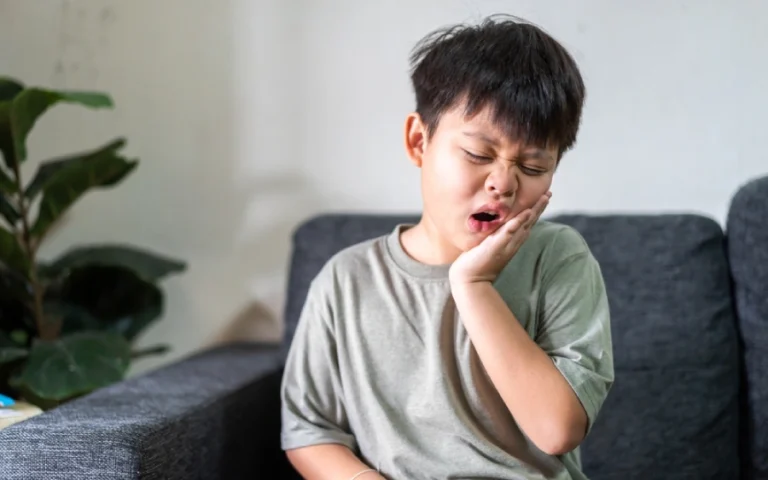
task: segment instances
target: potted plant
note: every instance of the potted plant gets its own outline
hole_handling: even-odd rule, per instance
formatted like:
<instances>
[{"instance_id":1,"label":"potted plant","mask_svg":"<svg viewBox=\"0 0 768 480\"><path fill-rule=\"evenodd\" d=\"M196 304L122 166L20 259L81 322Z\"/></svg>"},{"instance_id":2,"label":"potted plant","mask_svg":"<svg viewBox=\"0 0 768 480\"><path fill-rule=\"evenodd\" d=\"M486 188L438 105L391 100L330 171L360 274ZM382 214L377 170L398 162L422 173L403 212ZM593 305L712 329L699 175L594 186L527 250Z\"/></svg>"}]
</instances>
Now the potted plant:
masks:
<instances>
[{"instance_id":1,"label":"potted plant","mask_svg":"<svg viewBox=\"0 0 768 480\"><path fill-rule=\"evenodd\" d=\"M51 228L74 203L89 190L115 187L138 166L137 160L125 158L120 152L126 142L121 137L92 150L42 162L29 182L22 178L21 166L27 159L26 140L36 121L50 108L59 103L70 103L92 108L112 108L110 96L97 92L63 91L26 87L14 79L0 76L0 152L4 160L0 166L0 392L46 409L123 379L133 359L143 355L162 353L167 349L163 346L136 351L134 345L139 334L163 313L164 295L158 284L163 279L186 269L185 263L128 245L91 244L74 247L52 261L42 261L38 253Z\"/></svg>"}]
</instances>

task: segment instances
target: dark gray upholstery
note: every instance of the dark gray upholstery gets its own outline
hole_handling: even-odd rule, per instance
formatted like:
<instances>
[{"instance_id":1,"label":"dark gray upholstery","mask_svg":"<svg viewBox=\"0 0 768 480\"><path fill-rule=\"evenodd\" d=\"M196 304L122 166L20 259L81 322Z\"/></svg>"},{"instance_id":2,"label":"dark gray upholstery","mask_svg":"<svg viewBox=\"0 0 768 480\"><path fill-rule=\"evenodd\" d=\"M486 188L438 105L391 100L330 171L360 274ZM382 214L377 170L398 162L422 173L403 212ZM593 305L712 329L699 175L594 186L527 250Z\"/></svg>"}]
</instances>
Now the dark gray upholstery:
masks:
<instances>
[{"instance_id":1,"label":"dark gray upholstery","mask_svg":"<svg viewBox=\"0 0 768 480\"><path fill-rule=\"evenodd\" d=\"M738 453L738 348L723 234L719 225L707 218L688 215L661 215L657 216L568 216L555 219L573 226L582 233L600 263L605 279L611 309L615 356L616 381L582 453L585 470L592 479L738 479L739 458Z\"/></svg>"},{"instance_id":2,"label":"dark gray upholstery","mask_svg":"<svg viewBox=\"0 0 768 480\"><path fill-rule=\"evenodd\" d=\"M286 470L275 439L279 432L279 402L280 358L276 346L234 345L212 350L143 376L109 387L19 424L0 430L0 480L20 480L185 479L242 478L242 472L262 471L273 463Z\"/></svg>"},{"instance_id":3,"label":"dark gray upholstery","mask_svg":"<svg viewBox=\"0 0 768 480\"><path fill-rule=\"evenodd\" d=\"M727 239L718 223L698 215L572 215L549 218L575 227L585 237L603 269L612 311L617 380L583 449L584 468L592 480L673 479L768 479L768 182L768 177L747 184L733 199L727 225ZM311 218L295 231L286 306L286 333L281 347L237 346L217 349L104 390L0 432L0 479L28 479L297 478L279 450L279 386L282 362L311 281L326 260L345 246L390 232L396 223L416 221L416 216L336 215Z\"/></svg>"},{"instance_id":4,"label":"dark gray upholstery","mask_svg":"<svg viewBox=\"0 0 768 480\"><path fill-rule=\"evenodd\" d=\"M768 479L768 176L752 181L743 186L734 197L729 210L727 226L729 255L742 342L744 371L743 394L743 436L744 468L753 478Z\"/></svg>"},{"instance_id":5,"label":"dark gray upholstery","mask_svg":"<svg viewBox=\"0 0 768 480\"><path fill-rule=\"evenodd\" d=\"M562 216L550 219L574 226L585 237L604 271L612 313L617 375L617 382L583 450L584 467L592 479L738 479L738 349L723 233L718 224L707 218L689 215L659 216ZM346 246L391 231L396 223L416 221L415 217L391 216L326 215L305 223L296 234L291 289L286 318L292 335L310 280L333 253Z\"/></svg>"}]
</instances>

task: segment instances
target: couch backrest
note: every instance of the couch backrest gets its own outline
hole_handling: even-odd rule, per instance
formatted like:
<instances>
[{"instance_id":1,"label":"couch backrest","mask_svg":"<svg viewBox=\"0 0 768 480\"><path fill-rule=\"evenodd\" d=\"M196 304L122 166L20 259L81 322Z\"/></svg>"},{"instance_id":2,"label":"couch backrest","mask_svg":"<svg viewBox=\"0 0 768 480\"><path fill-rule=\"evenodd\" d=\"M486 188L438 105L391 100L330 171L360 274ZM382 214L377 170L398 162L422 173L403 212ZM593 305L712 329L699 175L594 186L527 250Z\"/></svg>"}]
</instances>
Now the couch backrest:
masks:
<instances>
[{"instance_id":1,"label":"couch backrest","mask_svg":"<svg viewBox=\"0 0 768 480\"><path fill-rule=\"evenodd\" d=\"M768 479L768 176L749 181L735 195L730 205L727 224L727 242L743 351L742 414L742 449L745 478L756 479Z\"/></svg>"},{"instance_id":2,"label":"couch backrest","mask_svg":"<svg viewBox=\"0 0 768 480\"><path fill-rule=\"evenodd\" d=\"M606 281L611 308L615 353L616 383L582 451L584 467L591 480L622 478L707 479L738 478L738 348L723 232L713 220L693 215L632 216L571 216L549 218L575 227L584 236L601 265ZM346 246L390 232L396 223L417 221L414 216L330 215L311 219L296 230L286 309L286 344L292 337L310 282L330 256Z\"/></svg>"},{"instance_id":3,"label":"couch backrest","mask_svg":"<svg viewBox=\"0 0 768 480\"><path fill-rule=\"evenodd\" d=\"M738 426L738 345L723 231L715 221L697 215L599 216L574 215L557 218L582 233L601 266L606 283L611 310L615 357L616 381L590 436L585 442L582 455L585 469L592 479L739 479Z\"/></svg>"}]
</instances>

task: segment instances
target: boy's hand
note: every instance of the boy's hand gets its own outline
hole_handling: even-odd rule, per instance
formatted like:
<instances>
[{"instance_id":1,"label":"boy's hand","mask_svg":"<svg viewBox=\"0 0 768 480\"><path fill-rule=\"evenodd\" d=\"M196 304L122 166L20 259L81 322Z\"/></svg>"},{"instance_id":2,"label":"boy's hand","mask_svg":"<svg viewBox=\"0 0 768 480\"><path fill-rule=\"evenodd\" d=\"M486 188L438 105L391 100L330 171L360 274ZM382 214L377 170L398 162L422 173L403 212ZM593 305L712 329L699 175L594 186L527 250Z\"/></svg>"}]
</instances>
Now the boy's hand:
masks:
<instances>
[{"instance_id":1,"label":"boy's hand","mask_svg":"<svg viewBox=\"0 0 768 480\"><path fill-rule=\"evenodd\" d=\"M530 234L530 229L538 220L548 204L552 192L546 192L532 208L525 210L512 219L508 221L487 237L477 246L461 254L451 266L449 274L450 281L454 285L481 282L493 282L504 267L511 259Z\"/></svg>"}]
</instances>

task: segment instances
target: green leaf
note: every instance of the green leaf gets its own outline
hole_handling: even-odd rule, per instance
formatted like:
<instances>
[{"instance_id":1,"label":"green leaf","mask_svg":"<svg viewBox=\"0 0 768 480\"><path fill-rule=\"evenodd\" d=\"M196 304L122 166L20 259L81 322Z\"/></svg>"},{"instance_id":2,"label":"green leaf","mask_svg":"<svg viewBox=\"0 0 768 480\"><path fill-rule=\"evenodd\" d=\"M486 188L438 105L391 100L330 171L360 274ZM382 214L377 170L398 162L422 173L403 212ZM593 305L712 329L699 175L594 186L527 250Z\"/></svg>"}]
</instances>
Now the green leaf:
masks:
<instances>
[{"instance_id":1,"label":"green leaf","mask_svg":"<svg viewBox=\"0 0 768 480\"><path fill-rule=\"evenodd\" d=\"M32 199L48 185L52 178L55 178L55 174L66 168L73 168L72 165L86 164L100 159L106 157L115 157L117 150L123 148L126 142L124 138L118 138L103 146L91 151L68 156L63 158L42 162L34 178L27 186L24 193L27 199Z\"/></svg>"},{"instance_id":2,"label":"green leaf","mask_svg":"<svg viewBox=\"0 0 768 480\"><path fill-rule=\"evenodd\" d=\"M20 214L14 205L9 201L9 197L13 196L17 190L16 186L13 180L7 176L4 171L0 170L0 214L7 220L10 225L14 225L20 218Z\"/></svg>"},{"instance_id":3,"label":"green leaf","mask_svg":"<svg viewBox=\"0 0 768 480\"><path fill-rule=\"evenodd\" d=\"M8 364L24 358L29 354L25 349L17 347L0 347L0 365Z\"/></svg>"},{"instance_id":4,"label":"green leaf","mask_svg":"<svg viewBox=\"0 0 768 480\"><path fill-rule=\"evenodd\" d=\"M63 337L55 341L36 341L29 352L29 356L21 372L11 380L12 386L26 390L43 399L59 401L84 394L122 380L130 364L130 347L124 338L113 333L105 332L82 332Z\"/></svg>"},{"instance_id":5,"label":"green leaf","mask_svg":"<svg viewBox=\"0 0 768 480\"><path fill-rule=\"evenodd\" d=\"M38 88L28 88L17 94L11 102L11 107L8 113L10 121L15 157L15 162L22 163L27 157L26 140L31 130L39 118L50 108L60 102L79 104L86 107L95 108L111 108L114 104L109 96L101 93L95 92L55 91Z\"/></svg>"},{"instance_id":6,"label":"green leaf","mask_svg":"<svg viewBox=\"0 0 768 480\"><path fill-rule=\"evenodd\" d=\"M109 330L98 319L94 317L84 308L80 306L59 301L48 298L44 300L43 305L44 314L47 321L60 321L62 326L62 333L65 334L95 330Z\"/></svg>"},{"instance_id":7,"label":"green leaf","mask_svg":"<svg viewBox=\"0 0 768 480\"><path fill-rule=\"evenodd\" d=\"M147 250L125 245L90 245L72 248L52 263L39 265L38 270L41 277L50 278L57 277L72 269L89 265L112 266L123 267L132 271L145 281L155 282L160 280L168 275L181 272L186 269L186 263L157 254Z\"/></svg>"},{"instance_id":8,"label":"green leaf","mask_svg":"<svg viewBox=\"0 0 768 480\"><path fill-rule=\"evenodd\" d=\"M0 79L0 102L9 101L13 99L16 95L24 89L24 86L19 82L11 78L2 76Z\"/></svg>"},{"instance_id":9,"label":"green leaf","mask_svg":"<svg viewBox=\"0 0 768 480\"><path fill-rule=\"evenodd\" d=\"M23 358L27 356L27 352L25 349L18 347L0 347L0 365L10 363Z\"/></svg>"},{"instance_id":10,"label":"green leaf","mask_svg":"<svg viewBox=\"0 0 768 480\"><path fill-rule=\"evenodd\" d=\"M22 301L32 300L32 288L27 278L19 272L0 267L0 301L11 299Z\"/></svg>"},{"instance_id":11,"label":"green leaf","mask_svg":"<svg viewBox=\"0 0 768 480\"><path fill-rule=\"evenodd\" d=\"M17 360L27 356L27 350L14 342L2 331L0 331L0 365L6 364Z\"/></svg>"},{"instance_id":12,"label":"green leaf","mask_svg":"<svg viewBox=\"0 0 768 480\"><path fill-rule=\"evenodd\" d=\"M19 345L26 345L30 339L29 335L26 331L21 329L17 329L10 332L9 337L14 342Z\"/></svg>"},{"instance_id":13,"label":"green leaf","mask_svg":"<svg viewBox=\"0 0 768 480\"><path fill-rule=\"evenodd\" d=\"M8 77L0 77L0 152L5 160L6 165L10 167L15 164L14 160L15 156L13 150L13 139L10 120L11 101L25 88L20 82ZM0 178L0 183L2 183L2 178ZM9 192L3 188L4 191Z\"/></svg>"},{"instance_id":14,"label":"green leaf","mask_svg":"<svg viewBox=\"0 0 768 480\"><path fill-rule=\"evenodd\" d=\"M16 163L15 158L16 158L14 150L12 130L10 117L11 103L9 100L4 102L0 102L0 151L8 168L13 170L13 167Z\"/></svg>"},{"instance_id":15,"label":"green leaf","mask_svg":"<svg viewBox=\"0 0 768 480\"><path fill-rule=\"evenodd\" d=\"M25 276L28 272L28 260L22 248L18 242L16 237L10 232L0 227L0 263L4 264L9 267L25 274Z\"/></svg>"},{"instance_id":16,"label":"green leaf","mask_svg":"<svg viewBox=\"0 0 768 480\"><path fill-rule=\"evenodd\" d=\"M87 265L71 269L60 279L50 284L45 300L46 304L55 304L63 322L63 329L67 332L93 327L96 322L99 329L117 333L131 341L151 323L162 314L164 305L163 293L156 285L143 279L130 269L120 266Z\"/></svg>"},{"instance_id":17,"label":"green leaf","mask_svg":"<svg viewBox=\"0 0 768 480\"><path fill-rule=\"evenodd\" d=\"M17 210L15 206L8 201L8 199L4 193L0 192L0 213L6 220L10 226L14 226L18 222L20 218L20 214Z\"/></svg>"},{"instance_id":18,"label":"green leaf","mask_svg":"<svg viewBox=\"0 0 768 480\"><path fill-rule=\"evenodd\" d=\"M43 189L43 197L41 201L37 220L31 230L32 235L38 239L43 237L49 228L76 200L90 189L109 187L117 183L121 180L137 166L138 162L134 160L128 160L113 154L108 154L91 157L87 160L81 159L74 159L57 169L47 180Z\"/></svg>"},{"instance_id":19,"label":"green leaf","mask_svg":"<svg viewBox=\"0 0 768 480\"><path fill-rule=\"evenodd\" d=\"M7 333L16 344L23 346L27 345L28 336L35 333L35 326L31 307L32 303L32 292L28 280L21 275L6 268L0 268L0 331Z\"/></svg>"},{"instance_id":20,"label":"green leaf","mask_svg":"<svg viewBox=\"0 0 768 480\"><path fill-rule=\"evenodd\" d=\"M16 193L17 188L14 182L0 169L0 192L8 194Z\"/></svg>"}]
</instances>

